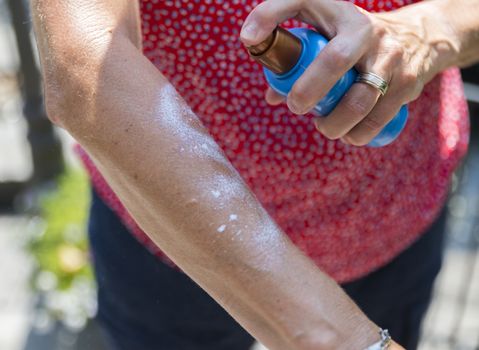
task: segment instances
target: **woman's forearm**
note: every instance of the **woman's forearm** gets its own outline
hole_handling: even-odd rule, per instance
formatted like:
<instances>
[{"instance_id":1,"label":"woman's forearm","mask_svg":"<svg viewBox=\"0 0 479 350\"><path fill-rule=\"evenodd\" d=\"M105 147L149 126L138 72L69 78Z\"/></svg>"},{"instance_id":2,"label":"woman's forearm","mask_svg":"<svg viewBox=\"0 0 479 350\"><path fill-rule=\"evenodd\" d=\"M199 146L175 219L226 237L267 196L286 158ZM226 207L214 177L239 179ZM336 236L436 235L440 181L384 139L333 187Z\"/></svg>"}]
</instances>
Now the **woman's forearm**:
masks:
<instances>
[{"instance_id":1,"label":"woman's forearm","mask_svg":"<svg viewBox=\"0 0 479 350\"><path fill-rule=\"evenodd\" d=\"M49 18L48 2L54 7L70 6L62 2L35 0L33 4L35 24L46 80L47 102L52 119L69 131L87 150L133 217L160 248L237 319L248 331L272 349L308 349L312 348L361 349L377 340L376 327L369 321L332 280L326 276L289 241L264 210L193 113L168 82L138 49L137 35L119 29L121 21L103 17L98 31L88 33L68 20L68 16Z\"/></svg>"},{"instance_id":2,"label":"woman's forearm","mask_svg":"<svg viewBox=\"0 0 479 350\"><path fill-rule=\"evenodd\" d=\"M274 223L251 193L196 117L161 74L127 42L119 40L116 55L124 58L104 65L96 100L87 116L79 116L74 113L62 119L65 126L93 156L101 171L132 215L160 248L237 319L250 332L272 349L308 349L309 344L338 344L337 348L351 349L352 343L360 349L373 342L377 336L376 329L336 285L294 246ZM84 123L76 118L86 118Z\"/></svg>"}]
</instances>

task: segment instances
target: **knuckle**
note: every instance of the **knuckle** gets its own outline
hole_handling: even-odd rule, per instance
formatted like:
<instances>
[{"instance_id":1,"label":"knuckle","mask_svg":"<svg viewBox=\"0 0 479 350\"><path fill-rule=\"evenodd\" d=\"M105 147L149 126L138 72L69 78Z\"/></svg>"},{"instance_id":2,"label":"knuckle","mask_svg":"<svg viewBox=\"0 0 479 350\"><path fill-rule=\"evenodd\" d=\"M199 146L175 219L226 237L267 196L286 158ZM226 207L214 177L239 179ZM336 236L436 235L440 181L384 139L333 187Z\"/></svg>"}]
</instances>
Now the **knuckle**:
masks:
<instances>
[{"instance_id":1,"label":"knuckle","mask_svg":"<svg viewBox=\"0 0 479 350\"><path fill-rule=\"evenodd\" d=\"M401 74L399 80L399 84L409 89L415 89L415 88L417 81L417 77L414 73L406 71Z\"/></svg>"},{"instance_id":2,"label":"knuckle","mask_svg":"<svg viewBox=\"0 0 479 350\"><path fill-rule=\"evenodd\" d=\"M392 89L391 94L397 96L397 99L403 101L409 101L418 97L422 91L423 87L422 80L418 79L417 75L413 73L406 72L391 81L394 85Z\"/></svg>"},{"instance_id":3,"label":"knuckle","mask_svg":"<svg viewBox=\"0 0 479 350\"><path fill-rule=\"evenodd\" d=\"M390 36L387 32L383 34L383 36L378 43L377 52L381 58L384 62L386 69L394 69L401 65L403 61L404 51L404 44L400 42L394 37Z\"/></svg>"},{"instance_id":4,"label":"knuckle","mask_svg":"<svg viewBox=\"0 0 479 350\"><path fill-rule=\"evenodd\" d=\"M385 65L386 65L385 69L390 70L392 70L399 66L403 63L403 52L401 47L397 46L394 44L384 49L385 53Z\"/></svg>"},{"instance_id":5,"label":"knuckle","mask_svg":"<svg viewBox=\"0 0 479 350\"><path fill-rule=\"evenodd\" d=\"M270 11L270 5L271 7L270 1L266 1L259 4L254 8L253 12L256 20L261 21L259 22L266 21L270 18L271 9Z\"/></svg>"},{"instance_id":6,"label":"knuckle","mask_svg":"<svg viewBox=\"0 0 479 350\"><path fill-rule=\"evenodd\" d=\"M383 126L384 124L375 117L373 116L366 116L368 117L364 118L362 122L361 122L368 131L376 131L380 130Z\"/></svg>"},{"instance_id":7,"label":"knuckle","mask_svg":"<svg viewBox=\"0 0 479 350\"><path fill-rule=\"evenodd\" d=\"M403 48L400 43L396 42L393 44L391 44L390 54L392 63L395 64L400 62L403 58L404 52L403 53Z\"/></svg>"},{"instance_id":8,"label":"knuckle","mask_svg":"<svg viewBox=\"0 0 479 350\"><path fill-rule=\"evenodd\" d=\"M346 1L338 1L336 7L337 5L339 10L338 13L341 14L345 14L349 15L347 17L345 16L349 21L353 21L356 22L359 20L364 22L365 15L365 11L364 11L352 2Z\"/></svg>"},{"instance_id":9,"label":"knuckle","mask_svg":"<svg viewBox=\"0 0 479 350\"><path fill-rule=\"evenodd\" d=\"M370 17L365 15L366 14L361 13L361 17L360 15L357 20L357 25L356 32L358 36L362 38L366 38L370 40L373 37L378 37L378 34L382 31L382 27L375 24Z\"/></svg>"},{"instance_id":10,"label":"knuckle","mask_svg":"<svg viewBox=\"0 0 479 350\"><path fill-rule=\"evenodd\" d=\"M374 34L379 35L377 36L382 36L386 35L388 31L387 31L386 27L382 26L377 26L375 27L374 28ZM373 28L370 29L373 30Z\"/></svg>"},{"instance_id":11,"label":"knuckle","mask_svg":"<svg viewBox=\"0 0 479 350\"><path fill-rule=\"evenodd\" d=\"M348 98L346 96L344 103L345 103L345 107L349 113L350 113L354 116L366 116L369 111L369 107L366 101L366 99Z\"/></svg>"},{"instance_id":12,"label":"knuckle","mask_svg":"<svg viewBox=\"0 0 479 350\"><path fill-rule=\"evenodd\" d=\"M383 25L379 25L373 26L372 23L370 29L373 34L377 37L384 37L387 33L388 32L385 26Z\"/></svg>"}]
</instances>

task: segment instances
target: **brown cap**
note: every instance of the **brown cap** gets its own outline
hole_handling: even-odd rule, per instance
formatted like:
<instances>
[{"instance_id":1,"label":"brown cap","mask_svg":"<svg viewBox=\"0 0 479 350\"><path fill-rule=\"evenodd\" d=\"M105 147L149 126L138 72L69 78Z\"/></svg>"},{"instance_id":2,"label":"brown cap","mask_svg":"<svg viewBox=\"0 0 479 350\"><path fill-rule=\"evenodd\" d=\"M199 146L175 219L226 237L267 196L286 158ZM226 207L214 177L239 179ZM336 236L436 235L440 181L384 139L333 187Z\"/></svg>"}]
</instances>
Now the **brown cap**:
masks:
<instances>
[{"instance_id":1,"label":"brown cap","mask_svg":"<svg viewBox=\"0 0 479 350\"><path fill-rule=\"evenodd\" d=\"M302 51L302 44L301 40L285 29L278 26L269 37L259 44L247 47L248 50L251 57L276 74L285 74L295 66L299 59Z\"/></svg>"}]
</instances>

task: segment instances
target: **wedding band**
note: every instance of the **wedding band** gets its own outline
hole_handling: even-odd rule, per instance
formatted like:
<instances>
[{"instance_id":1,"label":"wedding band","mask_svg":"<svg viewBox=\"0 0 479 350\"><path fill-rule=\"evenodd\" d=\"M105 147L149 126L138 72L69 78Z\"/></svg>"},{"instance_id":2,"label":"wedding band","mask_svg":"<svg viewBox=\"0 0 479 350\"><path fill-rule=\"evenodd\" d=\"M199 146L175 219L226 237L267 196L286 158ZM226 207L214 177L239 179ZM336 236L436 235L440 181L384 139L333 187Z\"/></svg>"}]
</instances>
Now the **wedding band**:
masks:
<instances>
[{"instance_id":1,"label":"wedding band","mask_svg":"<svg viewBox=\"0 0 479 350\"><path fill-rule=\"evenodd\" d=\"M359 73L356 79L356 82L359 82L367 84L379 90L382 96L386 94L388 87L388 82L379 76L373 73L370 72L366 73Z\"/></svg>"}]
</instances>

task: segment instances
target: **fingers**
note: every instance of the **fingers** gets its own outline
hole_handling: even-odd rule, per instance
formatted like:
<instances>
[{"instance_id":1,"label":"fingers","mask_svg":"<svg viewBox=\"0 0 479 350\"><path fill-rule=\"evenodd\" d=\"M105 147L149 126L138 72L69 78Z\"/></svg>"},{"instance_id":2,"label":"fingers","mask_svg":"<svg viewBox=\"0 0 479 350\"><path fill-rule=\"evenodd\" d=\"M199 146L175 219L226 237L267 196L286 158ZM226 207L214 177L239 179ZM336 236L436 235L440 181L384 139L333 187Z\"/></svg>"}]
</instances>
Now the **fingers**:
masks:
<instances>
[{"instance_id":1,"label":"fingers","mask_svg":"<svg viewBox=\"0 0 479 350\"><path fill-rule=\"evenodd\" d=\"M386 126L399 112L403 104L409 101L409 97L415 89L415 84L403 81L402 73L397 71L397 67L392 64L393 61L370 57L361 66L361 71L375 73L388 82L389 88L385 95L378 98L377 102L371 110L364 116L362 120L358 123L342 137L343 140L355 146L363 146L371 142ZM361 85L379 91L375 88L364 83L358 83L354 85Z\"/></svg>"},{"instance_id":2,"label":"fingers","mask_svg":"<svg viewBox=\"0 0 479 350\"><path fill-rule=\"evenodd\" d=\"M369 114L348 133L343 137L346 142L356 146L362 146L367 144L378 135L387 124L390 121L397 115L401 107L401 105L396 98L388 97L387 96L381 98Z\"/></svg>"},{"instance_id":3,"label":"fingers","mask_svg":"<svg viewBox=\"0 0 479 350\"><path fill-rule=\"evenodd\" d=\"M326 34L330 40L296 82L286 99L289 109L295 114L304 114L311 110L334 86L343 75L354 66L362 72L374 72L390 83L390 88L386 96L381 97L378 89L362 83L354 84L327 118L315 119L316 126L326 137L334 139L340 138L354 145L364 145L370 142L400 110L401 104L413 99L422 89L416 78L418 68L404 47L408 43L400 40L401 35L390 35L396 28L390 23L360 10L355 6L347 2L295 0L266 0L257 6L246 19L241 32L241 39L247 46L258 44L268 37L277 25L291 18L296 18L315 26L318 31ZM264 95L269 104L276 105L285 101L284 97L270 89Z\"/></svg>"},{"instance_id":4,"label":"fingers","mask_svg":"<svg viewBox=\"0 0 479 350\"><path fill-rule=\"evenodd\" d=\"M270 88L269 87L266 91L265 96L266 102L271 105L275 106L280 104L284 102L286 98L286 97L278 93Z\"/></svg>"},{"instance_id":5,"label":"fingers","mask_svg":"<svg viewBox=\"0 0 479 350\"><path fill-rule=\"evenodd\" d=\"M369 37L364 29L358 30L354 28L344 28L338 35L334 36L296 82L287 98L288 106L293 113L303 114L313 108L327 93L335 84L360 58L367 47L366 43ZM264 40L276 27L280 23L290 18L298 18L317 27L327 27L325 18L335 19L339 10L337 2L314 2L303 0L267 0L258 5L249 15L245 21L241 33L241 39L247 45L257 44ZM272 104L277 104L283 101L268 92L266 98L270 100ZM349 13L353 19L357 17L359 12L355 10L355 5L351 5Z\"/></svg>"},{"instance_id":6,"label":"fingers","mask_svg":"<svg viewBox=\"0 0 479 350\"><path fill-rule=\"evenodd\" d=\"M317 130L330 139L337 139L343 137L371 112L375 106L380 96L380 94L378 90L368 85L357 83L353 85L333 111L326 117L321 117L314 120Z\"/></svg>"},{"instance_id":7,"label":"fingers","mask_svg":"<svg viewBox=\"0 0 479 350\"><path fill-rule=\"evenodd\" d=\"M315 59L296 82L288 96L287 100L288 106L293 113L300 114L305 114L315 106L347 71L353 67L362 56L365 45L358 45L362 40L351 41L347 35L338 35L331 40L321 51Z\"/></svg>"}]
</instances>

